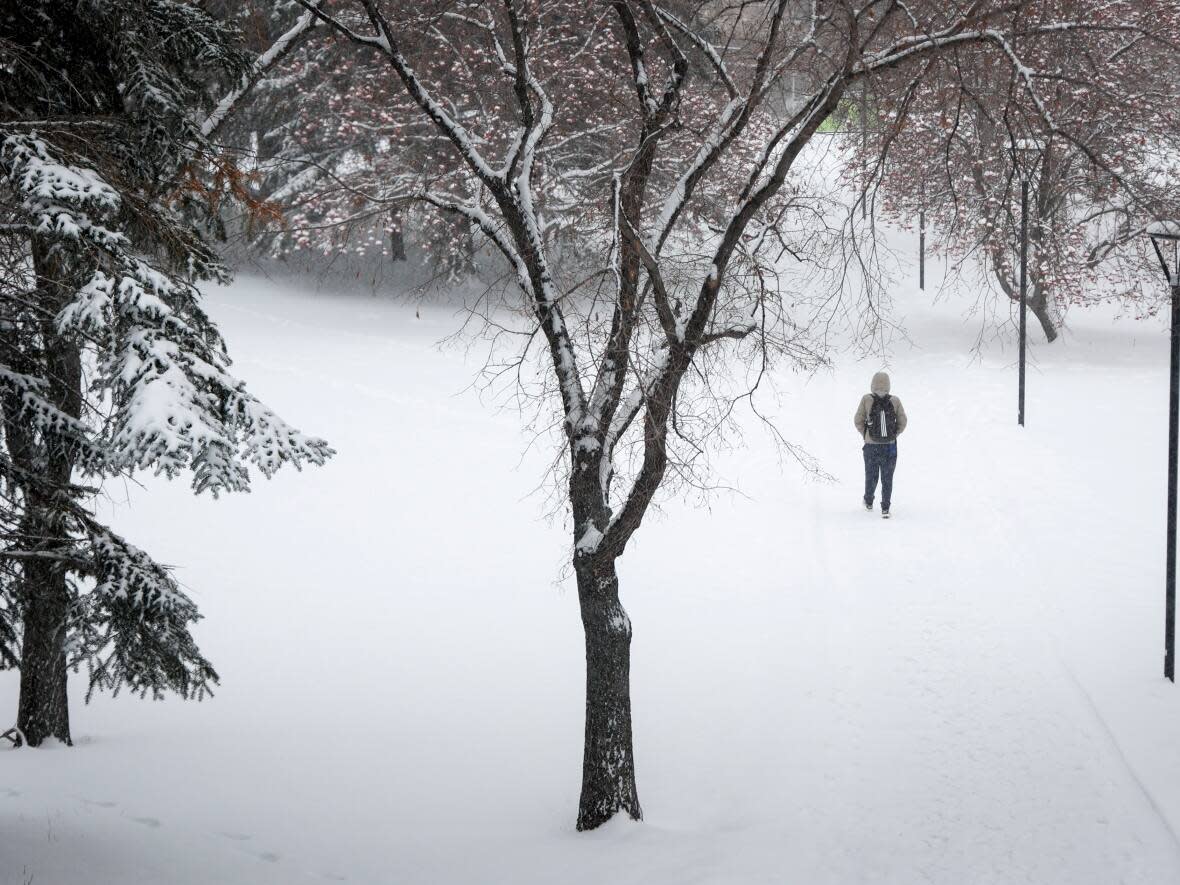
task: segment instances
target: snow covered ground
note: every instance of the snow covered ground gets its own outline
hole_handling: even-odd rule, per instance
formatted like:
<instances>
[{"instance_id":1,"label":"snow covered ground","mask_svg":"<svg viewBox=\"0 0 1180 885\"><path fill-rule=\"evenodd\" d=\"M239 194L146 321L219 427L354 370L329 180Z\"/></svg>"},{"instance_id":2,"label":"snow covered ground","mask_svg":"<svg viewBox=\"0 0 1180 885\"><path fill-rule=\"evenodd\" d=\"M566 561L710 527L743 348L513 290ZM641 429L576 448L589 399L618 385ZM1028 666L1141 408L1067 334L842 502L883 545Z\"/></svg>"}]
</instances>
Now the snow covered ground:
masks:
<instances>
[{"instance_id":1,"label":"snow covered ground","mask_svg":"<svg viewBox=\"0 0 1180 885\"><path fill-rule=\"evenodd\" d=\"M783 374L778 409L786 435L816 455L838 482L819 484L779 457L764 434L752 428L744 448L717 458L718 475L745 494L670 503L639 532L621 565L622 592L635 628L633 675L637 766L645 823L618 821L591 835L573 832L582 743L582 639L573 585L557 580L570 540L559 524L546 523L537 487L548 452L529 452L517 416L468 390L479 355L433 346L458 324L452 308L321 294L248 277L209 298L245 379L292 423L328 438L340 453L327 467L258 484L250 496L194 500L181 484L110 488L116 526L170 564L207 615L196 635L224 678L218 697L199 705L103 697L85 707L75 678L74 747L0 753L0 885L260 885L324 880L405 885L741 885L759 883L940 885L1178 883L1180 875L1180 693L1161 679L1165 493L1166 336L1161 321L1114 322L1108 312L1075 313L1063 342L1034 348L1026 430L1016 428L1014 351L968 352L978 330L955 305L903 290L898 299L913 343L895 346L888 365L911 420L901 444L892 522L860 509L861 460L850 416L878 363L838 355L834 369L810 379ZM14 712L17 678L0 674L0 711Z\"/></svg>"}]
</instances>

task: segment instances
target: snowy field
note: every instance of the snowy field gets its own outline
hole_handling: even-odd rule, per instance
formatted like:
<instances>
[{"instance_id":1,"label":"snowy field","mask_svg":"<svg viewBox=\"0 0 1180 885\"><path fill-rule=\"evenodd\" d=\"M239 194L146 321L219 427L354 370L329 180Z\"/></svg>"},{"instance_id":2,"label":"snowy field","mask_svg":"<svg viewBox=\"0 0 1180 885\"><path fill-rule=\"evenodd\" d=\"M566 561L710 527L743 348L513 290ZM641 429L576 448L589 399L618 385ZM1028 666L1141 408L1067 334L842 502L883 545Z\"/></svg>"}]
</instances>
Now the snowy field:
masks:
<instances>
[{"instance_id":1,"label":"snowy field","mask_svg":"<svg viewBox=\"0 0 1180 885\"><path fill-rule=\"evenodd\" d=\"M817 456L836 483L812 481L751 424L745 447L717 457L718 478L741 490L709 501L672 500L641 529L621 563L622 595L634 623L633 700L642 825L619 820L592 835L573 832L582 751L583 647L575 589L559 577L570 539L535 492L549 452L532 449L516 413L468 389L481 355L434 345L458 326L454 308L321 293L248 277L209 298L243 378L294 425L328 438L340 453L327 467L256 484L253 494L212 501L157 481L108 488L116 526L177 571L206 616L195 634L224 679L216 698L200 704L103 697L82 705L83 677L73 679L75 747L0 753L0 885L260 885L323 881L402 885L743 885L753 883L936 885L1172 885L1180 881L1180 692L1162 680L1167 342L1162 321L1115 321L1107 311L1075 312L1061 343L1034 346L1025 431L1015 427L1015 350L992 347L972 358L977 324L922 292L897 293L912 343L893 345L887 366L908 412L889 523L860 509L861 459L850 415L879 363L837 353L834 368L811 378L782 374L777 408L785 434ZM0 674L0 711L15 713L17 676Z\"/></svg>"}]
</instances>

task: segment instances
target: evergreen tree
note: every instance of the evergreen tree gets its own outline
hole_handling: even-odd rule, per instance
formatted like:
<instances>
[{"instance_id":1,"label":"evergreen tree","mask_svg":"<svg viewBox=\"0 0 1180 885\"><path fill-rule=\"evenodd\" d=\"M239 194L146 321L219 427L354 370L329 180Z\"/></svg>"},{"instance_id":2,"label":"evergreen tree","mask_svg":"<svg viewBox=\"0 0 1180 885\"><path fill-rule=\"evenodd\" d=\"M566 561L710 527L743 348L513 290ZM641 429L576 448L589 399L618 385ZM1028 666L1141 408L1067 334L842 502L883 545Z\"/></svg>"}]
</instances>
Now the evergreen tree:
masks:
<instances>
[{"instance_id":1,"label":"evergreen tree","mask_svg":"<svg viewBox=\"0 0 1180 885\"><path fill-rule=\"evenodd\" d=\"M87 505L103 478L146 468L170 477L189 470L196 492L246 491L251 463L267 477L284 464L323 463L332 449L287 425L231 374L223 340L201 307L197 282L228 278L199 226L217 192L236 186L209 146L202 125L210 93L239 82L248 69L234 29L194 3L171 0L49 0L7 9L0 22L0 226L0 667L20 668L20 699L14 740L36 746L49 736L70 743L67 670L87 667L90 689L201 698L218 679L188 630L199 613L165 568L98 521Z\"/></svg>"}]
</instances>

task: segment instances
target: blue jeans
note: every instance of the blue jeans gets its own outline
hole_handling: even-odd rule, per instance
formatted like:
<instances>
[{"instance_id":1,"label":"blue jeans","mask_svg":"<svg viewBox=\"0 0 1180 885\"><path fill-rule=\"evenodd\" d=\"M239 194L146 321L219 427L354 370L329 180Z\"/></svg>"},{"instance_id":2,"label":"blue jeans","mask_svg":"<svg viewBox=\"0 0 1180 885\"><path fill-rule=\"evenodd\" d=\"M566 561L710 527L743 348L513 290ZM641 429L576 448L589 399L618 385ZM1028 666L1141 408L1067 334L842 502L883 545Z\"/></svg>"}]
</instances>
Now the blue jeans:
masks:
<instances>
[{"instance_id":1,"label":"blue jeans","mask_svg":"<svg viewBox=\"0 0 1180 885\"><path fill-rule=\"evenodd\" d=\"M897 443L866 443L863 447L865 470L865 487L864 500L869 506L873 502L879 475L881 483L881 503L883 512L890 509L893 476L897 459Z\"/></svg>"}]
</instances>

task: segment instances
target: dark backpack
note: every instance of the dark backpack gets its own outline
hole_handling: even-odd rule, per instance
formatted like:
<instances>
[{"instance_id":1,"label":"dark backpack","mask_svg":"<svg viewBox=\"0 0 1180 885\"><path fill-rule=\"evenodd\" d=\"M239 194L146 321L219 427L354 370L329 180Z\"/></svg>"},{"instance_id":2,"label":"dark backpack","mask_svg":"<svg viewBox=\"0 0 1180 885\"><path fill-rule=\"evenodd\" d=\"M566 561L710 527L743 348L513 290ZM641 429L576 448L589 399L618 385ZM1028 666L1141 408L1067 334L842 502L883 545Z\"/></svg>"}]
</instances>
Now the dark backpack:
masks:
<instances>
[{"instance_id":1,"label":"dark backpack","mask_svg":"<svg viewBox=\"0 0 1180 885\"><path fill-rule=\"evenodd\" d=\"M874 442L885 443L894 442L897 437L897 415L891 396L887 395L883 396L872 394L873 402L868 414L867 429L869 439Z\"/></svg>"}]
</instances>

